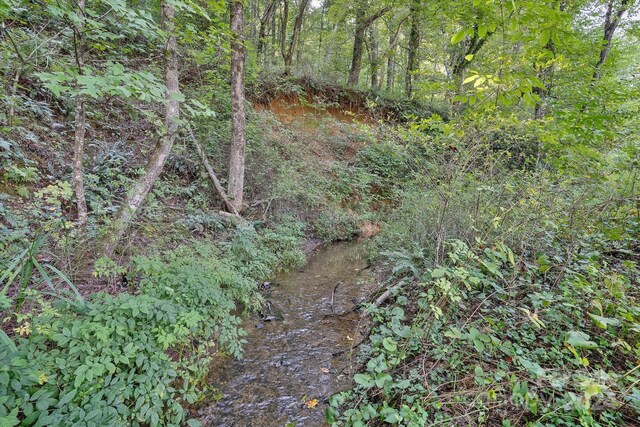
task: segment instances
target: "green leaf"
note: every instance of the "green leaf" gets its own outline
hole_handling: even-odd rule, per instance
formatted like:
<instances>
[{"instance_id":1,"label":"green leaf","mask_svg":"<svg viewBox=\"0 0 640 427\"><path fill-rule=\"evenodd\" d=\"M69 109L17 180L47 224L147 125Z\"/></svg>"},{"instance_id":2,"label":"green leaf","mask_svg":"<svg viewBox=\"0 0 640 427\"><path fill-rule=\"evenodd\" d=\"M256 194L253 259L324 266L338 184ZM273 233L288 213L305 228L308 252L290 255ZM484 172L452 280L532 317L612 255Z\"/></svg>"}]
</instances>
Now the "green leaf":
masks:
<instances>
[{"instance_id":1,"label":"green leaf","mask_svg":"<svg viewBox=\"0 0 640 427\"><path fill-rule=\"evenodd\" d=\"M397 351L397 343L390 337L386 337L383 341L383 345L385 349L391 352L393 352Z\"/></svg>"},{"instance_id":2,"label":"green leaf","mask_svg":"<svg viewBox=\"0 0 640 427\"><path fill-rule=\"evenodd\" d=\"M459 339L462 338L462 332L458 329L454 327L451 327L448 331L444 333L444 336L447 337L455 339Z\"/></svg>"},{"instance_id":3,"label":"green leaf","mask_svg":"<svg viewBox=\"0 0 640 427\"><path fill-rule=\"evenodd\" d=\"M569 331L566 338L565 343L577 348L593 349L599 347L595 342L588 340L591 338L586 333L578 331Z\"/></svg>"},{"instance_id":4,"label":"green leaf","mask_svg":"<svg viewBox=\"0 0 640 427\"><path fill-rule=\"evenodd\" d=\"M596 325L601 328L606 330L609 325L613 326L617 326L621 323L618 319L599 316L591 313L588 313L588 314Z\"/></svg>"},{"instance_id":5,"label":"green leaf","mask_svg":"<svg viewBox=\"0 0 640 427\"><path fill-rule=\"evenodd\" d=\"M375 382L370 375L366 374L356 374L354 377L354 381L358 384L359 384L367 388L373 387L375 384Z\"/></svg>"},{"instance_id":6,"label":"green leaf","mask_svg":"<svg viewBox=\"0 0 640 427\"><path fill-rule=\"evenodd\" d=\"M537 377L544 377L546 374L546 372L538 363L532 362L528 360L523 358L519 358L519 361L526 370Z\"/></svg>"},{"instance_id":7,"label":"green leaf","mask_svg":"<svg viewBox=\"0 0 640 427\"><path fill-rule=\"evenodd\" d=\"M384 417L384 421L388 423L394 424L399 422L402 421L402 417L401 417L396 409L390 407L386 407L381 411L381 415Z\"/></svg>"},{"instance_id":8,"label":"green leaf","mask_svg":"<svg viewBox=\"0 0 640 427\"><path fill-rule=\"evenodd\" d=\"M488 29L489 28L485 25L480 24L478 28L478 36L481 38L483 38L487 35Z\"/></svg>"},{"instance_id":9,"label":"green leaf","mask_svg":"<svg viewBox=\"0 0 640 427\"><path fill-rule=\"evenodd\" d=\"M56 407L60 408L72 401L74 397L75 397L77 393L77 392L76 388L67 393L62 396L56 406Z\"/></svg>"},{"instance_id":10,"label":"green leaf","mask_svg":"<svg viewBox=\"0 0 640 427\"><path fill-rule=\"evenodd\" d=\"M551 35L551 33L549 29L544 29L540 35L539 41L542 46L546 46L550 39Z\"/></svg>"},{"instance_id":11,"label":"green leaf","mask_svg":"<svg viewBox=\"0 0 640 427\"><path fill-rule=\"evenodd\" d=\"M446 271L442 269L438 268L435 269L431 271L431 277L435 279L443 277L445 275Z\"/></svg>"},{"instance_id":12,"label":"green leaf","mask_svg":"<svg viewBox=\"0 0 640 427\"><path fill-rule=\"evenodd\" d=\"M0 416L0 426L5 427L11 427L16 426L20 424L20 420L18 418L19 409L20 408L16 407L8 415L4 416Z\"/></svg>"},{"instance_id":13,"label":"green leaf","mask_svg":"<svg viewBox=\"0 0 640 427\"><path fill-rule=\"evenodd\" d=\"M8 336L4 331L0 330L0 345L1 343L3 347L8 347L12 353L17 351L17 349L14 343Z\"/></svg>"},{"instance_id":14,"label":"green leaf","mask_svg":"<svg viewBox=\"0 0 640 427\"><path fill-rule=\"evenodd\" d=\"M463 84L466 84L472 82L480 77L478 74L476 74L471 76L470 76L466 78L463 82Z\"/></svg>"},{"instance_id":15,"label":"green leaf","mask_svg":"<svg viewBox=\"0 0 640 427\"><path fill-rule=\"evenodd\" d=\"M387 373L380 373L376 375L375 384L378 388L383 388L387 383L391 384L393 381L392 376Z\"/></svg>"},{"instance_id":16,"label":"green leaf","mask_svg":"<svg viewBox=\"0 0 640 427\"><path fill-rule=\"evenodd\" d=\"M451 38L451 42L452 44L456 44L463 40L466 34L466 30L462 30L457 33Z\"/></svg>"}]
</instances>

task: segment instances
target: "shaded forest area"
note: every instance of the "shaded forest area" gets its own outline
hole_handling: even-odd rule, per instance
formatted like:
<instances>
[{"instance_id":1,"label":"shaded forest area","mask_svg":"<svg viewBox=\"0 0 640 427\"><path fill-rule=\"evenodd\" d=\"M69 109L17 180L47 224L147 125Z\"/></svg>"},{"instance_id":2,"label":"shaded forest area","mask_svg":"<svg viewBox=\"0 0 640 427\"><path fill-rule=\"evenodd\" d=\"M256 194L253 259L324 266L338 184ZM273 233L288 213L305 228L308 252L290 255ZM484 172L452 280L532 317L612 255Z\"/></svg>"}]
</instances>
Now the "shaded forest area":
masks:
<instances>
[{"instance_id":1,"label":"shaded forest area","mask_svg":"<svg viewBox=\"0 0 640 427\"><path fill-rule=\"evenodd\" d=\"M214 359L240 356L248 345L241 319L266 303L259 285L281 271L304 266L308 241L336 242L364 237L380 290L355 304L365 322L365 340L354 343L353 387L306 407L324 411L329 425L623 426L640 424L640 305L638 298L640 247L640 33L638 0L408 0L178 0L157 2L116 0L0 0L0 426L202 425L194 409L210 401L218 386L206 380Z\"/></svg>"}]
</instances>

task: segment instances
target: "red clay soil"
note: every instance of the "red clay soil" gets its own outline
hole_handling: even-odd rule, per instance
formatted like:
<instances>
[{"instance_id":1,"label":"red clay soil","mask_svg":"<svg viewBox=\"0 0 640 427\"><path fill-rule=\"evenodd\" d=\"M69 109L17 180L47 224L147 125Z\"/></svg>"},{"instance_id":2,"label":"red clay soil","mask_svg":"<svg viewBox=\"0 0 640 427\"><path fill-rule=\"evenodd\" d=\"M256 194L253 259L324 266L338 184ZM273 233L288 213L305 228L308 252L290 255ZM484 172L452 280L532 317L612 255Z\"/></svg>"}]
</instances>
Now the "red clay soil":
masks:
<instances>
[{"instance_id":1,"label":"red clay soil","mask_svg":"<svg viewBox=\"0 0 640 427\"><path fill-rule=\"evenodd\" d=\"M254 109L257 111L271 111L284 125L291 125L294 121L303 123L305 128L310 126L314 128L313 123L319 124L322 119L328 115L340 122L350 124L360 123L372 125L376 123L368 113L357 107L352 106L320 105L302 101L297 96L279 96L265 103L254 102Z\"/></svg>"}]
</instances>

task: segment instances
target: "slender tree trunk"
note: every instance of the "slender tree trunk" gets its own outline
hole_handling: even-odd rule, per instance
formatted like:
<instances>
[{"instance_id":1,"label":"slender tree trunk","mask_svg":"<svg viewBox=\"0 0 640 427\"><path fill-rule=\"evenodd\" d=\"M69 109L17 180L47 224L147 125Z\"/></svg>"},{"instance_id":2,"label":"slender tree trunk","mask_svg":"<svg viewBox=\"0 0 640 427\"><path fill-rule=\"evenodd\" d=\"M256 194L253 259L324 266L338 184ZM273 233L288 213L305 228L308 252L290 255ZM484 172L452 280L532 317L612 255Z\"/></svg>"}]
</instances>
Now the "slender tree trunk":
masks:
<instances>
[{"instance_id":1,"label":"slender tree trunk","mask_svg":"<svg viewBox=\"0 0 640 427\"><path fill-rule=\"evenodd\" d=\"M600 80L602 76L603 70L602 68L611 51L612 41L614 34L620 23L624 14L629 9L630 5L629 0L622 0L618 9L614 10L614 6L615 0L609 0L605 17L604 28L603 42L598 61L595 67L593 78L594 81Z\"/></svg>"},{"instance_id":2,"label":"slender tree trunk","mask_svg":"<svg viewBox=\"0 0 640 427\"><path fill-rule=\"evenodd\" d=\"M405 17L398 25L396 32L390 36L388 49L387 52L387 90L392 92L394 85L395 81L395 56L399 39L400 34L403 24L407 18Z\"/></svg>"},{"instance_id":3,"label":"slender tree trunk","mask_svg":"<svg viewBox=\"0 0 640 427\"><path fill-rule=\"evenodd\" d=\"M321 8L320 25L319 39L318 46L318 52L319 54L322 50L323 40L324 26L326 11L326 5L327 1L323 0Z\"/></svg>"},{"instance_id":4,"label":"slender tree trunk","mask_svg":"<svg viewBox=\"0 0 640 427\"><path fill-rule=\"evenodd\" d=\"M232 131L230 155L228 187L228 194L235 211L239 212L243 211L243 196L245 165L245 150L246 140L245 135L246 121L244 109L244 65L245 53L243 41L243 0L231 0L231 30L232 34L231 49L231 96L232 118Z\"/></svg>"},{"instance_id":5,"label":"slender tree trunk","mask_svg":"<svg viewBox=\"0 0 640 427\"><path fill-rule=\"evenodd\" d=\"M552 58L542 65L536 67L536 76L545 87L533 87L532 92L540 98L540 101L536 102L534 109L534 120L540 120L547 114L547 99L551 93L553 76L556 62L556 51L554 42L550 39L545 46L545 49L552 54Z\"/></svg>"},{"instance_id":6,"label":"slender tree trunk","mask_svg":"<svg viewBox=\"0 0 640 427\"><path fill-rule=\"evenodd\" d=\"M394 48L387 60L387 81L386 86L388 91L391 92L393 91L395 82L395 51L396 49L394 45Z\"/></svg>"},{"instance_id":7,"label":"slender tree trunk","mask_svg":"<svg viewBox=\"0 0 640 427\"><path fill-rule=\"evenodd\" d=\"M369 28L369 41L368 45L369 49L369 58L371 79L370 83L373 90L379 88L379 79L380 67L377 36L374 25Z\"/></svg>"},{"instance_id":8,"label":"slender tree trunk","mask_svg":"<svg viewBox=\"0 0 640 427\"><path fill-rule=\"evenodd\" d=\"M275 5L274 12L271 16L271 45L272 49L267 49L267 51L271 60L270 63L275 64L276 63L275 59L277 55L278 47L278 33L279 35L278 26L278 21L276 16L277 14L276 12L278 8L278 2L277 0Z\"/></svg>"},{"instance_id":9,"label":"slender tree trunk","mask_svg":"<svg viewBox=\"0 0 640 427\"><path fill-rule=\"evenodd\" d=\"M276 7L277 0L270 0L267 5L264 12L260 20L260 25L259 30L257 50L257 56L259 60L263 60L265 53L266 30L268 26L275 11Z\"/></svg>"},{"instance_id":10,"label":"slender tree trunk","mask_svg":"<svg viewBox=\"0 0 640 427\"><path fill-rule=\"evenodd\" d=\"M179 92L177 43L175 31L175 11L171 3L162 1L161 6L163 17L163 25L168 37L165 47L165 83L166 87L165 132L151 155L144 172L129 191L123 204L120 208L104 241L104 255L109 256L113 255L117 246L160 174L169 155L177 134L180 109Z\"/></svg>"},{"instance_id":11,"label":"slender tree trunk","mask_svg":"<svg viewBox=\"0 0 640 427\"><path fill-rule=\"evenodd\" d=\"M281 50L284 62L286 76L290 74L293 56L299 38L305 12L310 0L300 0L297 14L294 21L294 26L292 31L291 40L286 48L286 29L287 25L286 22L288 18L288 0L284 0L283 22L281 32Z\"/></svg>"},{"instance_id":12,"label":"slender tree trunk","mask_svg":"<svg viewBox=\"0 0 640 427\"><path fill-rule=\"evenodd\" d=\"M83 168L86 122L84 99L82 93L75 96L75 121L74 144L72 170L73 170L72 185L76 197L77 215L77 220L78 226L82 227L86 224L88 215L83 178ZM84 34L85 0L78 0L78 7L81 16L74 30L75 53L77 66L79 74L82 75L84 64Z\"/></svg>"},{"instance_id":13,"label":"slender tree trunk","mask_svg":"<svg viewBox=\"0 0 640 427\"><path fill-rule=\"evenodd\" d=\"M405 90L408 97L412 95L415 78L415 74L418 69L418 65L417 56L420 43L420 25L421 27L420 13L418 0L412 0L410 10L411 24L408 48L407 65L405 79Z\"/></svg>"},{"instance_id":14,"label":"slender tree trunk","mask_svg":"<svg viewBox=\"0 0 640 427\"><path fill-rule=\"evenodd\" d=\"M537 77L545 86L545 88L535 87L532 90L534 94L538 95L540 101L535 103L534 112L534 120L540 120L547 114L547 104L546 100L550 96L552 88L552 83L556 62L556 48L552 38L551 37L545 46L545 50L552 54L552 58L541 66L536 66L536 73ZM561 0L557 6L561 12L565 12L567 5L567 0Z\"/></svg>"},{"instance_id":15,"label":"slender tree trunk","mask_svg":"<svg viewBox=\"0 0 640 427\"><path fill-rule=\"evenodd\" d=\"M357 86L362 66L362 59L365 33L371 24L384 15L391 8L387 6L381 9L369 17L365 19L365 13L364 6L360 6L356 13L356 25L352 58L352 62L349 75L348 82L350 86Z\"/></svg>"},{"instance_id":16,"label":"slender tree trunk","mask_svg":"<svg viewBox=\"0 0 640 427\"><path fill-rule=\"evenodd\" d=\"M280 17L280 49L284 64L285 68L285 75L289 73L287 53L286 45L287 35L287 30L289 15L289 0L283 0L283 6L282 11Z\"/></svg>"}]
</instances>

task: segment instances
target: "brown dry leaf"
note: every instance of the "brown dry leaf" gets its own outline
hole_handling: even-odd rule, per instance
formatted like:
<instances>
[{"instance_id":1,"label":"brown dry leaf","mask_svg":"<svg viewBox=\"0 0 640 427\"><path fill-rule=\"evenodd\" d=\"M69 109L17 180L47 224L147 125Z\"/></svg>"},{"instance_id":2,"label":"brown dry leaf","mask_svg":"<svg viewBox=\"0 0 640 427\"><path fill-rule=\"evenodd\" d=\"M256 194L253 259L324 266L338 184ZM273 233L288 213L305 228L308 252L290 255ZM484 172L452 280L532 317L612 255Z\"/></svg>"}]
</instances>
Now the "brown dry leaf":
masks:
<instances>
[{"instance_id":1,"label":"brown dry leaf","mask_svg":"<svg viewBox=\"0 0 640 427\"><path fill-rule=\"evenodd\" d=\"M323 367L319 368L323 373L329 373L330 371L329 369L325 368L321 368Z\"/></svg>"}]
</instances>

